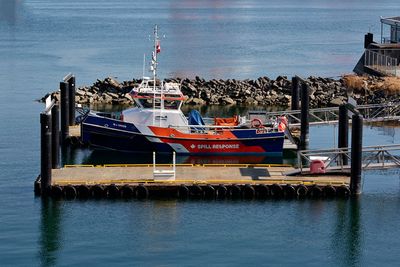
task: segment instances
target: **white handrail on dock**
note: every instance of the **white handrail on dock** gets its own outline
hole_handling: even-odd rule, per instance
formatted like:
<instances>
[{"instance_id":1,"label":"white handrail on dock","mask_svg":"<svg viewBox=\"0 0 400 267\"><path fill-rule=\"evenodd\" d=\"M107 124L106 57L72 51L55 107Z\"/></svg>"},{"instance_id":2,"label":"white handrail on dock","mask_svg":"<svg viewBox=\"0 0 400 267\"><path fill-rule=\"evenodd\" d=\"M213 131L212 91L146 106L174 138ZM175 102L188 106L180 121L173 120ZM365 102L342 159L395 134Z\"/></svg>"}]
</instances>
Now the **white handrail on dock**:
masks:
<instances>
[{"instance_id":1,"label":"white handrail on dock","mask_svg":"<svg viewBox=\"0 0 400 267\"><path fill-rule=\"evenodd\" d=\"M176 154L174 150L173 155L173 164L172 169L157 169L156 166L156 152L153 152L153 179L156 180L170 180L172 181L176 179Z\"/></svg>"}]
</instances>

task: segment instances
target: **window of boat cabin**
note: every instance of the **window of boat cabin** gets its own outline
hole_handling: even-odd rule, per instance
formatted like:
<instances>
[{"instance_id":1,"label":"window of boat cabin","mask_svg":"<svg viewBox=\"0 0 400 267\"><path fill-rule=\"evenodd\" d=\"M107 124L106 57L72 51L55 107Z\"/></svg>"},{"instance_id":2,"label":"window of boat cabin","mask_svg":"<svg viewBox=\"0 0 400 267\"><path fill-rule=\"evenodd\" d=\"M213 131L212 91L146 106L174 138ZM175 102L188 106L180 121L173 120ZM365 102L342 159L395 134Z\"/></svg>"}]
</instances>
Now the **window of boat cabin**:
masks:
<instances>
[{"instance_id":1,"label":"window of boat cabin","mask_svg":"<svg viewBox=\"0 0 400 267\"><path fill-rule=\"evenodd\" d=\"M181 101L179 100L164 100L164 108L167 109L178 109L180 106Z\"/></svg>"},{"instance_id":2,"label":"window of boat cabin","mask_svg":"<svg viewBox=\"0 0 400 267\"><path fill-rule=\"evenodd\" d=\"M179 95L168 95L168 96L164 98L164 108L167 109L172 109L176 110L181 108L182 103L181 96ZM139 94L141 95L134 100L143 108L153 108L154 95L150 93L147 93L143 94ZM161 106L161 98L160 100L161 95L157 93L155 101L155 106L158 108L162 107Z\"/></svg>"},{"instance_id":3,"label":"window of boat cabin","mask_svg":"<svg viewBox=\"0 0 400 267\"><path fill-rule=\"evenodd\" d=\"M143 99L138 99L138 100L140 104L143 108L153 108L153 99L145 98L141 98Z\"/></svg>"}]
</instances>

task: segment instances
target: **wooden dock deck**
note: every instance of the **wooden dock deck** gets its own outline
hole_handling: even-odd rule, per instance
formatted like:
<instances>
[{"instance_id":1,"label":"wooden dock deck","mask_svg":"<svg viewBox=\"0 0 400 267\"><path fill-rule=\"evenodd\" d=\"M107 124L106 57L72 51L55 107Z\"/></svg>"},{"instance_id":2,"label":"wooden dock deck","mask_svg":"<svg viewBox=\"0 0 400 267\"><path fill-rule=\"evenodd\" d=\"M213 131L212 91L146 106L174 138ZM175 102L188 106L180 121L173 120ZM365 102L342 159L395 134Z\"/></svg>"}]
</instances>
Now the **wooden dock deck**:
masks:
<instances>
[{"instance_id":1,"label":"wooden dock deck","mask_svg":"<svg viewBox=\"0 0 400 267\"><path fill-rule=\"evenodd\" d=\"M85 184L89 185L98 184L127 184L150 183L181 184L185 183L208 184L272 184L276 183L281 184L316 184L320 185L335 184L349 184L349 177L343 174L337 175L332 174L328 175L289 176L284 174L294 170L294 168L287 165L261 165L240 164L226 165L214 164L200 165L182 164L176 166L176 180L171 180L153 179L153 165L138 164L136 165L103 165L99 166L85 165L72 165L59 169L52 169L52 185L81 184ZM157 169L162 169L167 170L172 169L172 165L157 165Z\"/></svg>"}]
</instances>

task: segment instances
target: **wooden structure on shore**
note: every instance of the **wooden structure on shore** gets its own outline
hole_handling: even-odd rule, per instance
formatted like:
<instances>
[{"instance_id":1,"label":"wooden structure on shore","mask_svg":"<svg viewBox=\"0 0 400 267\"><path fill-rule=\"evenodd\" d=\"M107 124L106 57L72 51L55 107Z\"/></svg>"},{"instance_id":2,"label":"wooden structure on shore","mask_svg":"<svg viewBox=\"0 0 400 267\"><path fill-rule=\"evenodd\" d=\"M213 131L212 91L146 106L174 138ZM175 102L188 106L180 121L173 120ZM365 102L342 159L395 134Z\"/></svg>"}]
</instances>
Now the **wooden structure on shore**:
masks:
<instances>
[{"instance_id":1,"label":"wooden structure on shore","mask_svg":"<svg viewBox=\"0 0 400 267\"><path fill-rule=\"evenodd\" d=\"M381 23L381 35L380 42L374 42L372 33L367 33L365 36L364 45L365 51L356 65L353 71L358 74L368 74L378 76L395 76L400 77L400 17L381 17L380 21Z\"/></svg>"}]
</instances>

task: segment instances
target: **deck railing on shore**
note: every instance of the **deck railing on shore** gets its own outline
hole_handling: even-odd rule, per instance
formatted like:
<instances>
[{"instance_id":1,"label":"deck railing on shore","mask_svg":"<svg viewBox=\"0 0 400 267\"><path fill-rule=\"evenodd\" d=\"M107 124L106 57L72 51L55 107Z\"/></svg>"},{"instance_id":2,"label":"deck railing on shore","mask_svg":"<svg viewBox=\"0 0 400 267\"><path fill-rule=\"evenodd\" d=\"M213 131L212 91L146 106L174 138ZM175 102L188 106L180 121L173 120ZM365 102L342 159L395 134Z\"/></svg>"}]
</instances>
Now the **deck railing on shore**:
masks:
<instances>
[{"instance_id":1,"label":"deck railing on shore","mask_svg":"<svg viewBox=\"0 0 400 267\"><path fill-rule=\"evenodd\" d=\"M373 70L377 71L385 75L395 76L400 75L400 70L398 70L398 59L383 54L370 49L366 49L365 52L364 65L369 68Z\"/></svg>"}]
</instances>

